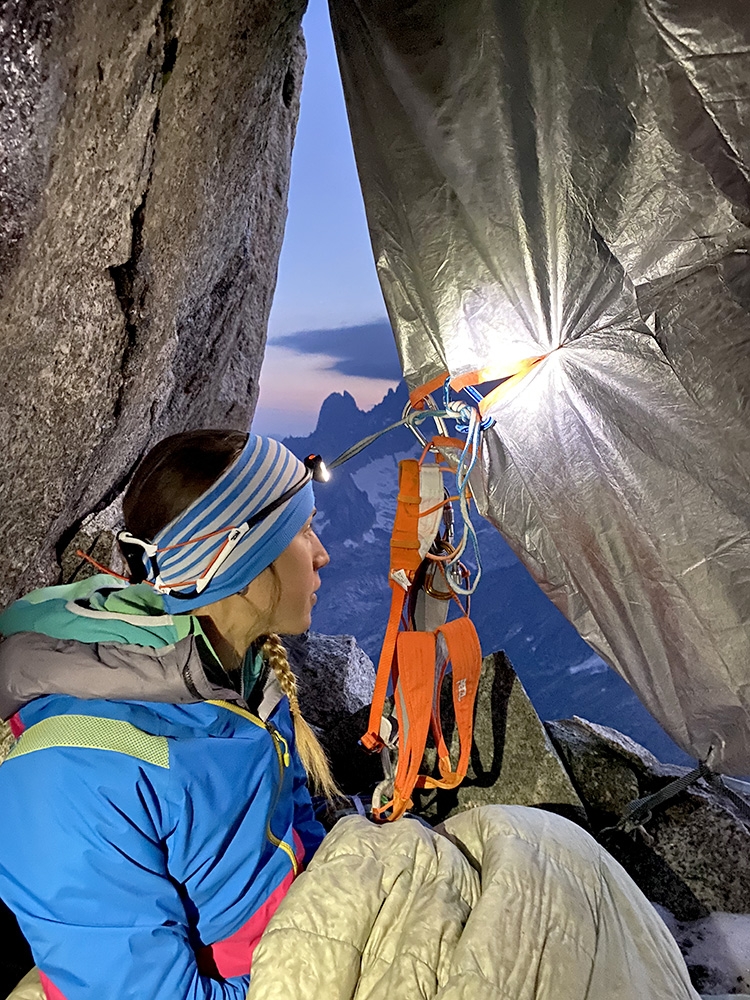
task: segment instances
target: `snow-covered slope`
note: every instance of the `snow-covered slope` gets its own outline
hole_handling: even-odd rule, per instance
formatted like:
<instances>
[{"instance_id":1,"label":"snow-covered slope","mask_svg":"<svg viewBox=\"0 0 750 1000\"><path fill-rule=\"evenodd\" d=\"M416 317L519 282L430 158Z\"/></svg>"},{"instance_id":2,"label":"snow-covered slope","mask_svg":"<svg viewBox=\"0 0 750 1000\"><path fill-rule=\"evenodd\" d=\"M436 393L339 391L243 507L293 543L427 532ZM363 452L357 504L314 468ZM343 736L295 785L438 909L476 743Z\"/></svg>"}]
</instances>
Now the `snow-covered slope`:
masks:
<instances>
[{"instance_id":1,"label":"snow-covered slope","mask_svg":"<svg viewBox=\"0 0 750 1000\"><path fill-rule=\"evenodd\" d=\"M539 588L496 530L477 516L484 574L472 602L472 614L485 653L503 648L510 657L542 718L553 719L576 715L619 729L649 748L661 760L685 764L688 760L646 711L626 684L590 649ZM335 472L331 484L315 485L318 508L317 528L332 557L323 574L323 585L315 612L314 627L319 632L353 634L376 663L387 617L390 595L387 583L388 543L395 505L398 460L421 450L409 431L402 428L385 435ZM285 442L298 456L317 452L330 461L353 443L399 419L408 396L402 385L369 412L360 411L350 394L332 394L323 402L315 432L305 438L289 438Z\"/></svg>"},{"instance_id":2,"label":"snow-covered slope","mask_svg":"<svg viewBox=\"0 0 750 1000\"><path fill-rule=\"evenodd\" d=\"M705 997L746 996L750 990L750 915L744 914L714 912L698 920L687 922L677 921L669 911L659 906L655 907L675 938L684 956L694 982Z\"/></svg>"}]
</instances>

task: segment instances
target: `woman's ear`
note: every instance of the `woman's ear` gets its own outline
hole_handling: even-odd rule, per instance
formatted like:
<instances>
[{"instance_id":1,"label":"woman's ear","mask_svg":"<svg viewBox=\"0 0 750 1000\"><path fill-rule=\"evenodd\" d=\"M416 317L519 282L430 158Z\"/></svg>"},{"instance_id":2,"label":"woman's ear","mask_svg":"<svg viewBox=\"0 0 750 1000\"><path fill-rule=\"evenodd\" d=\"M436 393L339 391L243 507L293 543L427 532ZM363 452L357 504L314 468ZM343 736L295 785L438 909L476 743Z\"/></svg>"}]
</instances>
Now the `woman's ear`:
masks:
<instances>
[{"instance_id":1,"label":"woman's ear","mask_svg":"<svg viewBox=\"0 0 750 1000\"><path fill-rule=\"evenodd\" d=\"M250 581L237 595L249 600L251 594L256 593L265 586L265 579L271 570L271 566L269 566Z\"/></svg>"},{"instance_id":2,"label":"woman's ear","mask_svg":"<svg viewBox=\"0 0 750 1000\"><path fill-rule=\"evenodd\" d=\"M265 569L256 577L241 591L235 596L243 600L253 611L259 623L265 627L272 617L278 603L274 578L269 577L269 570Z\"/></svg>"},{"instance_id":3,"label":"woman's ear","mask_svg":"<svg viewBox=\"0 0 750 1000\"><path fill-rule=\"evenodd\" d=\"M271 579L270 588L273 595L274 608L281 597L281 585L278 573L275 566L275 563L271 563L242 590L239 593L243 596L247 595L251 590L258 589L258 586L264 587L269 586L269 576ZM258 581L262 582L258 585Z\"/></svg>"}]
</instances>

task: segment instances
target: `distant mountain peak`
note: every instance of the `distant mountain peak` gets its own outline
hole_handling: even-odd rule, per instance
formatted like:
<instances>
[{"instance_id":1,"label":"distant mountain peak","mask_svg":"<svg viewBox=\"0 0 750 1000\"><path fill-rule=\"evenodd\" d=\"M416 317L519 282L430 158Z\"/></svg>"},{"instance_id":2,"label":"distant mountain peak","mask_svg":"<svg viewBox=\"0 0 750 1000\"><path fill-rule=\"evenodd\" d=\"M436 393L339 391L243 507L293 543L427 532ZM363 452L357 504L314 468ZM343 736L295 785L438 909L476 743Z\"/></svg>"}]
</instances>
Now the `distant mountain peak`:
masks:
<instances>
[{"instance_id":1,"label":"distant mountain peak","mask_svg":"<svg viewBox=\"0 0 750 1000\"><path fill-rule=\"evenodd\" d=\"M348 391L330 393L322 403L316 427L316 433L322 430L324 426L332 420L338 420L344 417L350 419L355 414L359 416L363 413L359 408L355 399Z\"/></svg>"},{"instance_id":2,"label":"distant mountain peak","mask_svg":"<svg viewBox=\"0 0 750 1000\"><path fill-rule=\"evenodd\" d=\"M403 381L397 388L388 390L383 399L368 411L361 410L353 396L347 391L331 393L322 403L315 430L306 437L286 437L283 443L296 455L318 453L329 461L362 438L399 420L404 406L408 401L408 394ZM352 461L348 470L352 471L371 458L390 452L402 451L415 446L415 440L408 431L400 429L385 436Z\"/></svg>"}]
</instances>

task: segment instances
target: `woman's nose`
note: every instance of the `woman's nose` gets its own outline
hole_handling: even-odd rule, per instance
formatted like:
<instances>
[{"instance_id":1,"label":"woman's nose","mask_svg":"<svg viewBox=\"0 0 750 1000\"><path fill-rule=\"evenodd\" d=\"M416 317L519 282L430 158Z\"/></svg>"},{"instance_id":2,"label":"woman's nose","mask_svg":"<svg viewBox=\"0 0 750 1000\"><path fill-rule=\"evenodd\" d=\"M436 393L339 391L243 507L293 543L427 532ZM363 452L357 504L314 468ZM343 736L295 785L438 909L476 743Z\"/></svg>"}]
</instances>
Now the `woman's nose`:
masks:
<instances>
[{"instance_id":1,"label":"woman's nose","mask_svg":"<svg viewBox=\"0 0 750 1000\"><path fill-rule=\"evenodd\" d=\"M330 562L330 557L328 552L316 534L317 547L314 556L314 566L316 571L325 566Z\"/></svg>"}]
</instances>

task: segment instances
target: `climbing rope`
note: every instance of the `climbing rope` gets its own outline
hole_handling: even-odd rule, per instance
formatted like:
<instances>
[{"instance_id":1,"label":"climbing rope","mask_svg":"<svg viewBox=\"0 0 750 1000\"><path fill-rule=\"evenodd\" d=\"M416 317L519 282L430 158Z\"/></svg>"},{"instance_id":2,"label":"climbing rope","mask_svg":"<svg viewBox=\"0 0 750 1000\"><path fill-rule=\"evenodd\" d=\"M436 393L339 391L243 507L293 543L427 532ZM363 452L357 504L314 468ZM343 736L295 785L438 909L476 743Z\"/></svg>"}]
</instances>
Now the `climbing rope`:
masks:
<instances>
[{"instance_id":1,"label":"climbing rope","mask_svg":"<svg viewBox=\"0 0 750 1000\"><path fill-rule=\"evenodd\" d=\"M440 418L452 416L448 411L430 410L415 410L408 407L409 412L404 414L401 419L362 439L344 451L336 458L328 464L328 468L332 470L342 465L358 454L385 434L400 427L405 426L414 432L418 425L429 419L441 420ZM427 443L426 439L420 434L415 434L423 444Z\"/></svg>"}]
</instances>

